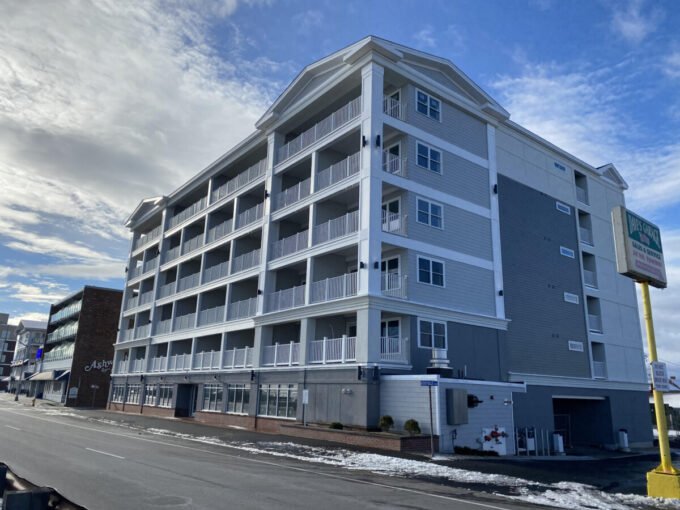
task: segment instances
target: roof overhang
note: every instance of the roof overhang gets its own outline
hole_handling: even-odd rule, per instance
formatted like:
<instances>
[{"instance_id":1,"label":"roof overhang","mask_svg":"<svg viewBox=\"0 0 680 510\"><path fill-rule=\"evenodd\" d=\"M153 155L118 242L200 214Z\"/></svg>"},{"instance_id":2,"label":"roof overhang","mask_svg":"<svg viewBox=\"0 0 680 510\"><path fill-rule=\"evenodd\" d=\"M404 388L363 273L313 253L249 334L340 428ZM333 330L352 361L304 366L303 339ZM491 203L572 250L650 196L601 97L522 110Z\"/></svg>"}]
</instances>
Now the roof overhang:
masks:
<instances>
[{"instance_id":1,"label":"roof overhang","mask_svg":"<svg viewBox=\"0 0 680 510\"><path fill-rule=\"evenodd\" d=\"M141 200L137 207L127 219L124 224L127 228L136 223L154 209L161 208L167 198L164 196L158 196L156 197L152 197Z\"/></svg>"}]
</instances>

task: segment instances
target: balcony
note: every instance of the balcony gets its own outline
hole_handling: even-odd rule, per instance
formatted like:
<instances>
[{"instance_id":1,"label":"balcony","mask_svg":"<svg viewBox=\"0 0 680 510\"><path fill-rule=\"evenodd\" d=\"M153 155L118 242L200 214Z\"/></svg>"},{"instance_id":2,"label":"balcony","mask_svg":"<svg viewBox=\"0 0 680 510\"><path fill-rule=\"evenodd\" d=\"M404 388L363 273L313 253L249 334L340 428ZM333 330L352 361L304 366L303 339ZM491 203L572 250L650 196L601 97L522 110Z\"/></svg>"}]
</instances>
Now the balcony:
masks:
<instances>
[{"instance_id":1,"label":"balcony","mask_svg":"<svg viewBox=\"0 0 680 510\"><path fill-rule=\"evenodd\" d=\"M225 237L233 231L233 219L229 219L209 229L207 237L207 243L210 243Z\"/></svg>"},{"instance_id":2,"label":"balcony","mask_svg":"<svg viewBox=\"0 0 680 510\"><path fill-rule=\"evenodd\" d=\"M183 256L203 246L203 238L204 234L202 233L182 243L182 248L181 252Z\"/></svg>"},{"instance_id":3,"label":"balcony","mask_svg":"<svg viewBox=\"0 0 680 510\"><path fill-rule=\"evenodd\" d=\"M128 372L128 360L121 360L116 364L115 369L115 373L118 374L127 374Z\"/></svg>"},{"instance_id":4,"label":"balcony","mask_svg":"<svg viewBox=\"0 0 680 510\"><path fill-rule=\"evenodd\" d=\"M191 359L192 357L190 353L184 354L179 354L168 357L167 367L167 371L176 371L191 370Z\"/></svg>"},{"instance_id":5,"label":"balcony","mask_svg":"<svg viewBox=\"0 0 680 510\"><path fill-rule=\"evenodd\" d=\"M357 294L358 285L357 272L340 275L340 276L329 278L312 283L310 291L310 297L311 303L316 303L329 301L353 296Z\"/></svg>"},{"instance_id":6,"label":"balcony","mask_svg":"<svg viewBox=\"0 0 680 510\"><path fill-rule=\"evenodd\" d=\"M384 210L382 212L382 231L398 235L406 236L407 217L405 214L395 213L391 213Z\"/></svg>"},{"instance_id":7,"label":"balcony","mask_svg":"<svg viewBox=\"0 0 680 510\"><path fill-rule=\"evenodd\" d=\"M224 357L223 368L241 368L252 367L253 363L253 355L254 347L245 347L243 348L236 348L224 351Z\"/></svg>"},{"instance_id":8,"label":"balcony","mask_svg":"<svg viewBox=\"0 0 680 510\"><path fill-rule=\"evenodd\" d=\"M172 228L193 216L197 214L206 208L207 204L207 198L203 197L171 218L170 221L169 228Z\"/></svg>"},{"instance_id":9,"label":"balcony","mask_svg":"<svg viewBox=\"0 0 680 510\"><path fill-rule=\"evenodd\" d=\"M143 273L147 273L157 268L159 260L158 256L144 263L143 268Z\"/></svg>"},{"instance_id":10,"label":"balcony","mask_svg":"<svg viewBox=\"0 0 680 510\"><path fill-rule=\"evenodd\" d=\"M201 273L197 272L190 275L180 278L178 284L177 292L180 292L197 287L200 282L200 274Z\"/></svg>"},{"instance_id":11,"label":"balcony","mask_svg":"<svg viewBox=\"0 0 680 510\"><path fill-rule=\"evenodd\" d=\"M325 136L340 128L361 114L361 96L351 101L347 104L319 122L295 138L278 149L277 156L278 164L297 154Z\"/></svg>"},{"instance_id":12,"label":"balcony","mask_svg":"<svg viewBox=\"0 0 680 510\"><path fill-rule=\"evenodd\" d=\"M309 357L309 363L319 363L323 364L332 363L343 363L356 361L356 337L344 336L340 338L325 338L321 340L315 340L310 342L308 359Z\"/></svg>"},{"instance_id":13,"label":"balcony","mask_svg":"<svg viewBox=\"0 0 680 510\"><path fill-rule=\"evenodd\" d=\"M600 315L592 314L588 314L588 319L589 331L596 333L602 333L602 319Z\"/></svg>"},{"instance_id":14,"label":"balcony","mask_svg":"<svg viewBox=\"0 0 680 510\"><path fill-rule=\"evenodd\" d=\"M159 293L158 295L159 299L162 298L169 296L175 293L176 283L178 282L174 281L170 282L163 285L159 288Z\"/></svg>"},{"instance_id":15,"label":"balcony","mask_svg":"<svg viewBox=\"0 0 680 510\"><path fill-rule=\"evenodd\" d=\"M383 112L387 115L404 121L405 105L400 101L388 96L384 96L383 101Z\"/></svg>"},{"instance_id":16,"label":"balcony","mask_svg":"<svg viewBox=\"0 0 680 510\"><path fill-rule=\"evenodd\" d=\"M173 322L173 331L177 331L189 329L194 328L196 319L196 312L191 313L176 317Z\"/></svg>"},{"instance_id":17,"label":"balcony","mask_svg":"<svg viewBox=\"0 0 680 510\"><path fill-rule=\"evenodd\" d=\"M129 329L121 330L120 335L120 342L124 342L129 341L134 339L135 332L133 328Z\"/></svg>"},{"instance_id":18,"label":"balcony","mask_svg":"<svg viewBox=\"0 0 680 510\"><path fill-rule=\"evenodd\" d=\"M220 363L221 353L218 351L207 351L203 352L197 353L194 356L192 367L195 370L217 370L221 368Z\"/></svg>"},{"instance_id":19,"label":"balcony","mask_svg":"<svg viewBox=\"0 0 680 510\"><path fill-rule=\"evenodd\" d=\"M284 190L276 195L274 202L274 210L282 209L297 202L310 195L311 178L308 178L295 185Z\"/></svg>"},{"instance_id":20,"label":"balcony","mask_svg":"<svg viewBox=\"0 0 680 510\"><path fill-rule=\"evenodd\" d=\"M359 225L359 211L357 210L327 221L313 227L313 244L317 245L358 232Z\"/></svg>"},{"instance_id":21,"label":"balcony","mask_svg":"<svg viewBox=\"0 0 680 510\"><path fill-rule=\"evenodd\" d=\"M273 242L271 246L271 261L300 251L308 248L309 232L310 231L306 230L290 236Z\"/></svg>"},{"instance_id":22,"label":"balcony","mask_svg":"<svg viewBox=\"0 0 680 510\"><path fill-rule=\"evenodd\" d=\"M78 330L78 322L73 322L59 327L49 334L48 333L46 343L52 343L60 341L66 338L72 337L76 335Z\"/></svg>"},{"instance_id":23,"label":"balcony","mask_svg":"<svg viewBox=\"0 0 680 510\"><path fill-rule=\"evenodd\" d=\"M401 275L397 273L391 273L383 272L381 275L381 290L383 295L389 297L402 299L406 299L407 295L407 275Z\"/></svg>"},{"instance_id":24,"label":"balcony","mask_svg":"<svg viewBox=\"0 0 680 510\"><path fill-rule=\"evenodd\" d=\"M166 251L163 258L164 263L170 262L171 261L177 258L180 254L181 246L177 245L179 246L177 246Z\"/></svg>"},{"instance_id":25,"label":"balcony","mask_svg":"<svg viewBox=\"0 0 680 510\"><path fill-rule=\"evenodd\" d=\"M299 364L299 352L300 342L291 342L287 344L277 344L263 347L263 366L290 366Z\"/></svg>"},{"instance_id":26,"label":"balcony","mask_svg":"<svg viewBox=\"0 0 680 510\"><path fill-rule=\"evenodd\" d=\"M128 280L130 280L134 279L138 277L142 274L143 268L142 264L138 266L133 268L129 270L128 275Z\"/></svg>"},{"instance_id":27,"label":"balcony","mask_svg":"<svg viewBox=\"0 0 680 510\"><path fill-rule=\"evenodd\" d=\"M265 174L267 166L267 159L265 158L247 169L211 192L211 203L214 203L223 198L243 188Z\"/></svg>"},{"instance_id":28,"label":"balcony","mask_svg":"<svg viewBox=\"0 0 680 510\"><path fill-rule=\"evenodd\" d=\"M589 204L587 190L582 188L578 186L576 186L576 196L578 201L583 204L587 205Z\"/></svg>"},{"instance_id":29,"label":"balcony","mask_svg":"<svg viewBox=\"0 0 680 510\"><path fill-rule=\"evenodd\" d=\"M359 173L360 169L360 153L358 152L318 172L316 176L316 182L315 191L319 191Z\"/></svg>"},{"instance_id":30,"label":"balcony","mask_svg":"<svg viewBox=\"0 0 680 510\"><path fill-rule=\"evenodd\" d=\"M54 314L50 318L50 324L52 324L79 313L82 307L82 299L65 307L60 310Z\"/></svg>"},{"instance_id":31,"label":"balcony","mask_svg":"<svg viewBox=\"0 0 680 510\"><path fill-rule=\"evenodd\" d=\"M231 320L241 319L255 316L257 312L257 297L253 297L251 298L235 302L228 304L228 319Z\"/></svg>"},{"instance_id":32,"label":"balcony","mask_svg":"<svg viewBox=\"0 0 680 510\"><path fill-rule=\"evenodd\" d=\"M384 151L383 156L383 164L382 166L384 171L393 175L397 175L403 177L407 177L407 158L393 155L386 151Z\"/></svg>"},{"instance_id":33,"label":"balcony","mask_svg":"<svg viewBox=\"0 0 680 510\"><path fill-rule=\"evenodd\" d=\"M129 365L129 373L141 373L145 371L145 359L133 359L135 360L130 360Z\"/></svg>"},{"instance_id":34,"label":"balcony","mask_svg":"<svg viewBox=\"0 0 680 510\"><path fill-rule=\"evenodd\" d=\"M597 361L593 361L592 366L593 364L593 378L598 379L607 379L607 375L606 364L605 362Z\"/></svg>"},{"instance_id":35,"label":"balcony","mask_svg":"<svg viewBox=\"0 0 680 510\"><path fill-rule=\"evenodd\" d=\"M198 324L200 326L204 326L224 322L225 310L225 305L215 307L199 311Z\"/></svg>"},{"instance_id":36,"label":"balcony","mask_svg":"<svg viewBox=\"0 0 680 510\"><path fill-rule=\"evenodd\" d=\"M389 363L408 364L408 357L409 347L408 338L402 337L386 336L380 338L380 360Z\"/></svg>"},{"instance_id":37,"label":"balcony","mask_svg":"<svg viewBox=\"0 0 680 510\"><path fill-rule=\"evenodd\" d=\"M137 296L132 297L127 301L126 306L126 310L147 304L153 301L153 291L148 291L144 293Z\"/></svg>"},{"instance_id":38,"label":"balcony","mask_svg":"<svg viewBox=\"0 0 680 510\"><path fill-rule=\"evenodd\" d=\"M238 256L233 259L232 270L232 274L247 270L256 266L260 264L260 248L252 251Z\"/></svg>"},{"instance_id":39,"label":"balcony","mask_svg":"<svg viewBox=\"0 0 680 510\"><path fill-rule=\"evenodd\" d=\"M203 273L203 283L206 284L220 279L228 276L229 272L229 262L228 260L205 269Z\"/></svg>"},{"instance_id":40,"label":"balcony","mask_svg":"<svg viewBox=\"0 0 680 510\"><path fill-rule=\"evenodd\" d=\"M165 334L170 332L171 330L172 323L172 319L167 319L165 320L161 320L156 323L155 330L154 330L156 335Z\"/></svg>"},{"instance_id":41,"label":"balcony","mask_svg":"<svg viewBox=\"0 0 680 510\"><path fill-rule=\"evenodd\" d=\"M594 288L598 288L597 280L595 271L585 269L583 270L584 280L584 284L589 287Z\"/></svg>"},{"instance_id":42,"label":"balcony","mask_svg":"<svg viewBox=\"0 0 680 510\"><path fill-rule=\"evenodd\" d=\"M264 209L264 203L261 203L247 210L242 212L237 216L236 221L236 229L239 229L251 224L262 218Z\"/></svg>"},{"instance_id":43,"label":"balcony","mask_svg":"<svg viewBox=\"0 0 680 510\"><path fill-rule=\"evenodd\" d=\"M579 227L581 242L592 246L594 245L592 232L589 228Z\"/></svg>"},{"instance_id":44,"label":"balcony","mask_svg":"<svg viewBox=\"0 0 680 510\"><path fill-rule=\"evenodd\" d=\"M300 285L272 293L267 295L266 306L266 312L272 312L279 311L304 306L305 302L305 291L306 285Z\"/></svg>"},{"instance_id":45,"label":"balcony","mask_svg":"<svg viewBox=\"0 0 680 510\"><path fill-rule=\"evenodd\" d=\"M163 372L167 371L168 360L167 356L158 356L160 357L155 357L151 359L149 370L151 372Z\"/></svg>"},{"instance_id":46,"label":"balcony","mask_svg":"<svg viewBox=\"0 0 680 510\"><path fill-rule=\"evenodd\" d=\"M149 323L142 326L139 326L135 328L134 338L137 339L146 338L150 336L151 330L151 324Z\"/></svg>"},{"instance_id":47,"label":"balcony","mask_svg":"<svg viewBox=\"0 0 680 510\"><path fill-rule=\"evenodd\" d=\"M133 250L136 250L147 244L152 242L159 238L162 232L162 226L160 225L145 234L141 234L139 238L137 239L133 245Z\"/></svg>"}]
</instances>

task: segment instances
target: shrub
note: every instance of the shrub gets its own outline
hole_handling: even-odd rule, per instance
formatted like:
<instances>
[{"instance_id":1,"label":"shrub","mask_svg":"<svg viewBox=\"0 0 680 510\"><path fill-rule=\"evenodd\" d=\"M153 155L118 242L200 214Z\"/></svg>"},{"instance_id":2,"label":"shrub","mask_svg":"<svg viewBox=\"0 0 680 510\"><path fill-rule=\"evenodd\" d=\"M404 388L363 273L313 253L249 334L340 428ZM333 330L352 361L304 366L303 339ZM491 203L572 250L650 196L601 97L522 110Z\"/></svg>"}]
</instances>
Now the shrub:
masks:
<instances>
[{"instance_id":1,"label":"shrub","mask_svg":"<svg viewBox=\"0 0 680 510\"><path fill-rule=\"evenodd\" d=\"M330 429L342 430L344 428L342 423L338 422L331 422L329 426Z\"/></svg>"},{"instance_id":2,"label":"shrub","mask_svg":"<svg viewBox=\"0 0 680 510\"><path fill-rule=\"evenodd\" d=\"M394 422L393 418L389 415L385 415L381 417L379 421L379 425L382 431L387 432L393 427L394 423Z\"/></svg>"},{"instance_id":3,"label":"shrub","mask_svg":"<svg viewBox=\"0 0 680 510\"><path fill-rule=\"evenodd\" d=\"M404 424L404 430L410 434L412 436L421 434L421 430L418 422L414 419L408 419Z\"/></svg>"}]
</instances>

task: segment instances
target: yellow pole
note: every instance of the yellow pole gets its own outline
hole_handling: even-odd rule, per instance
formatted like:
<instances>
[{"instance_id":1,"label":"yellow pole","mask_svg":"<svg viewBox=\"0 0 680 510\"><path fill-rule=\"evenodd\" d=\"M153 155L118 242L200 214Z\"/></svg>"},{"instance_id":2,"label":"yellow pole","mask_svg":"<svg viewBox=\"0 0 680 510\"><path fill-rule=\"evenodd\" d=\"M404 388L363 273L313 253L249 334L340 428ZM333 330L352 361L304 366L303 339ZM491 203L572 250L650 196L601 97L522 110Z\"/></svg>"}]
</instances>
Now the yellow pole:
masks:
<instances>
[{"instance_id":1,"label":"yellow pole","mask_svg":"<svg viewBox=\"0 0 680 510\"><path fill-rule=\"evenodd\" d=\"M671 474L678 474L680 472L672 466L665 412L663 397L663 393L654 389L653 393L656 421L657 425L661 464L655 471ZM654 362L658 360L656 347L648 282L640 282L642 292L642 296L650 362Z\"/></svg>"}]
</instances>

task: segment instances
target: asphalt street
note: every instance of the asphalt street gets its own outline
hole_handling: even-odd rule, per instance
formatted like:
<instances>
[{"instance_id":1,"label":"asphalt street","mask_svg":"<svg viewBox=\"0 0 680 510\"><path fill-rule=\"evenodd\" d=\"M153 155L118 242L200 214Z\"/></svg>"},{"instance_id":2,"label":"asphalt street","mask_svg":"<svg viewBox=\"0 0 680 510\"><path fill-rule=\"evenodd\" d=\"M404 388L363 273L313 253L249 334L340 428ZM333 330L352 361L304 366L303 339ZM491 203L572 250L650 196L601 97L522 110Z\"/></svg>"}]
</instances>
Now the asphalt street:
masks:
<instances>
[{"instance_id":1,"label":"asphalt street","mask_svg":"<svg viewBox=\"0 0 680 510\"><path fill-rule=\"evenodd\" d=\"M53 487L67 498L92 510L125 509L216 509L321 508L325 510L358 508L365 509L428 509L438 506L456 510L513 509L532 507L526 503L512 502L502 497L415 479L389 477L261 454L255 454L127 429L111 424L81 420L67 416L53 415L16 403L5 397L0 400L0 461L5 462L18 475L36 484Z\"/></svg>"}]
</instances>

